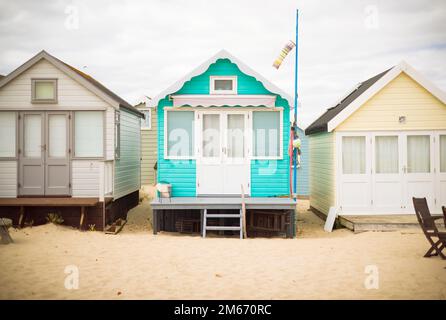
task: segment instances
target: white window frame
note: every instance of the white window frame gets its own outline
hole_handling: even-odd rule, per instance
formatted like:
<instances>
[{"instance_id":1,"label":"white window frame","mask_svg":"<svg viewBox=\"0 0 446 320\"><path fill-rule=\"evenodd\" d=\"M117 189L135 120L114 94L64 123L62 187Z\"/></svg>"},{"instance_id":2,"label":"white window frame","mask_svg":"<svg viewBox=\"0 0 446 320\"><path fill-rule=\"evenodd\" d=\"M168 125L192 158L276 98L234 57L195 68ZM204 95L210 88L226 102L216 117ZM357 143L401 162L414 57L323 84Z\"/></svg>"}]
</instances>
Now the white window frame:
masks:
<instances>
[{"instance_id":1,"label":"white window frame","mask_svg":"<svg viewBox=\"0 0 446 320\"><path fill-rule=\"evenodd\" d=\"M152 109L150 108L144 108L146 109L141 109L139 110L143 113L147 112L149 113L149 117L150 121L149 122L149 126L145 126L141 125L141 130L151 130L152 128L151 124L152 120ZM144 121L141 123L145 123L146 118L145 120L144 118Z\"/></svg>"},{"instance_id":2,"label":"white window frame","mask_svg":"<svg viewBox=\"0 0 446 320\"><path fill-rule=\"evenodd\" d=\"M47 104L53 104L58 103L58 79L56 78L35 78L31 79L31 87L32 85L31 92L31 102L34 104L40 104L38 103ZM38 99L36 96L36 84L40 82L48 82L53 83L54 89L54 97L51 99Z\"/></svg>"},{"instance_id":3,"label":"white window frame","mask_svg":"<svg viewBox=\"0 0 446 320\"><path fill-rule=\"evenodd\" d=\"M197 137L196 136L197 118L197 114L194 110L186 109L182 110L178 109L174 109L170 107L165 107L164 110L164 129L163 127L164 135L164 159L169 160L196 160L196 150L195 146ZM193 133L194 131L194 139L192 148L193 154L192 156L170 156L168 153L168 134L167 130L168 112L193 112L194 118L194 122L192 128Z\"/></svg>"},{"instance_id":4,"label":"white window frame","mask_svg":"<svg viewBox=\"0 0 446 320\"><path fill-rule=\"evenodd\" d=\"M251 138L250 147L252 151L251 154L251 159L254 160L282 160L283 158L283 131L284 133L283 126L283 108L276 107L274 110L260 110L250 111L249 118L249 127L251 131ZM254 117L253 113L256 112L279 112L280 121L280 125L279 132L280 138L279 155L277 156L255 156L254 151L254 132L253 119Z\"/></svg>"},{"instance_id":5,"label":"white window frame","mask_svg":"<svg viewBox=\"0 0 446 320\"><path fill-rule=\"evenodd\" d=\"M237 93L237 76L210 76L210 94L215 94L228 95L226 94L236 95ZM215 80L232 80L233 84L232 90L215 90Z\"/></svg>"}]
</instances>

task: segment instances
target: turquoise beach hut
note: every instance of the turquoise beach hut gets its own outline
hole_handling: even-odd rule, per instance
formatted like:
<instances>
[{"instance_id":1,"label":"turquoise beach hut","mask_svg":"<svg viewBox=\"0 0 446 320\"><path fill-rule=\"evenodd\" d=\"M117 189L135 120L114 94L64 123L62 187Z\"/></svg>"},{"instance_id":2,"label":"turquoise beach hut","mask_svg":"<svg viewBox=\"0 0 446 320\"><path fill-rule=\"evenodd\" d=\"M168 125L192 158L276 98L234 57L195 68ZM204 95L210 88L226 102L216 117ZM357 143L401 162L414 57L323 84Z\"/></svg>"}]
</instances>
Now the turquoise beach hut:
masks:
<instances>
[{"instance_id":1,"label":"turquoise beach hut","mask_svg":"<svg viewBox=\"0 0 446 320\"><path fill-rule=\"evenodd\" d=\"M220 230L221 224L209 229L207 215L210 210L241 210L243 202L246 209L247 231L252 235L276 233L292 236L294 232L294 212L295 204L290 198L290 158L288 154L290 133L290 112L293 106L291 97L226 51L222 50L150 101L153 107L157 107L158 123L158 151L157 178L160 196L151 203L154 213L154 231L181 231L186 224L189 231L201 232L205 235L207 230L241 231L235 227ZM282 225L273 225L269 230L264 226L275 219ZM272 214L267 217L258 212L266 209ZM302 130L301 136L306 144ZM309 188L302 188L306 193Z\"/></svg>"}]
</instances>

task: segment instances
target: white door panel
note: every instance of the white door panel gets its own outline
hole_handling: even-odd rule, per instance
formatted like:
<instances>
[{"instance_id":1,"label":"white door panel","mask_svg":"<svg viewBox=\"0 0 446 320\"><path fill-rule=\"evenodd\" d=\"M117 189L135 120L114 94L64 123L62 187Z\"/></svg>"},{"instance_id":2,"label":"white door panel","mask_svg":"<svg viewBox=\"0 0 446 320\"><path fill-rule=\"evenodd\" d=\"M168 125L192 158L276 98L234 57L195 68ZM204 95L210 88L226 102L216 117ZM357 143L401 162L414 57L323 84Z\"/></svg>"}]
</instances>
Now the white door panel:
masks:
<instances>
[{"instance_id":1,"label":"white door panel","mask_svg":"<svg viewBox=\"0 0 446 320\"><path fill-rule=\"evenodd\" d=\"M250 162L247 151L248 141L246 134L248 124L247 117L248 112L220 111L204 111L198 113L199 120L197 130L200 143L197 159L197 195L240 195L241 191L241 185L244 185L245 193L249 194L250 168Z\"/></svg>"}]
</instances>

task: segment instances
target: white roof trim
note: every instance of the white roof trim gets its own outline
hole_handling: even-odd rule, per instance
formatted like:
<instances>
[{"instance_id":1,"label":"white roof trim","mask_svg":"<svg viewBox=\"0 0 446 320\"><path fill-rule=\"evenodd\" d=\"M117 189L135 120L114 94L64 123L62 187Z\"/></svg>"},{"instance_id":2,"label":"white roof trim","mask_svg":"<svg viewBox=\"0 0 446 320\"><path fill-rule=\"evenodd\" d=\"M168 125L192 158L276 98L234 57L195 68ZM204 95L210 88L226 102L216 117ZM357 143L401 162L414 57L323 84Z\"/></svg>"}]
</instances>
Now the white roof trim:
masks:
<instances>
[{"instance_id":1,"label":"white roof trim","mask_svg":"<svg viewBox=\"0 0 446 320\"><path fill-rule=\"evenodd\" d=\"M173 100L173 107L190 106L195 107L197 106L208 107L217 106L215 107L224 106L264 106L268 108L275 108L276 95L215 95L172 95L171 97Z\"/></svg>"},{"instance_id":2,"label":"white roof trim","mask_svg":"<svg viewBox=\"0 0 446 320\"><path fill-rule=\"evenodd\" d=\"M334 130L338 126L348 118L366 102L400 74L404 72L442 102L446 104L446 93L437 87L431 82L403 60L398 65L394 67L356 99L336 116L327 123L327 131L330 132Z\"/></svg>"},{"instance_id":3,"label":"white roof trim","mask_svg":"<svg viewBox=\"0 0 446 320\"><path fill-rule=\"evenodd\" d=\"M101 98L115 108L119 108L119 102L109 96L102 91L95 87L95 86L65 65L46 52L42 51L36 55L16 69L3 78L0 82L0 88L4 86L11 81L34 65L42 59L44 59L85 87Z\"/></svg>"},{"instance_id":4,"label":"white roof trim","mask_svg":"<svg viewBox=\"0 0 446 320\"><path fill-rule=\"evenodd\" d=\"M167 95L172 94L178 91L182 87L184 83L188 81L193 77L197 76L203 73L208 69L210 65L214 63L219 59L228 59L232 62L236 64L241 71L247 74L256 78L257 80L262 82L266 89L273 93L278 94L283 98L287 100L292 109L293 108L294 102L290 95L285 92L272 83L249 67L239 59L235 57L225 50L221 50L216 54L193 70L162 92L152 99L149 103L150 106L156 106L160 100L165 98Z\"/></svg>"}]
</instances>

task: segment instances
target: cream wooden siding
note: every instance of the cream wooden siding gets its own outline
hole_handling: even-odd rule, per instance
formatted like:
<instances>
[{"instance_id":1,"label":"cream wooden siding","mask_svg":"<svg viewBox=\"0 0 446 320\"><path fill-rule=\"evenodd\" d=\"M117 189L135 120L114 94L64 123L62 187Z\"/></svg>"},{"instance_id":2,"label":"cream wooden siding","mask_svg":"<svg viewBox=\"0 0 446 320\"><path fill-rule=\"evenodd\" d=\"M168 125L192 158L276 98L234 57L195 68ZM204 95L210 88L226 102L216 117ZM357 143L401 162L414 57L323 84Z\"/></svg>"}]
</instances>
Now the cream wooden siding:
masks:
<instances>
[{"instance_id":1,"label":"cream wooden siding","mask_svg":"<svg viewBox=\"0 0 446 320\"><path fill-rule=\"evenodd\" d=\"M388 84L379 92L370 99L346 120L336 128L336 131L361 131L394 130L423 130L446 129L446 106L405 73L402 73ZM406 116L406 123L400 125L399 120L400 116Z\"/></svg>"},{"instance_id":2,"label":"cream wooden siding","mask_svg":"<svg viewBox=\"0 0 446 320\"><path fill-rule=\"evenodd\" d=\"M154 166L157 160L157 112L155 108L151 108L151 130L143 129L141 131L141 155L142 153L141 162L141 185L152 185L156 183L156 171L154 170Z\"/></svg>"},{"instance_id":3,"label":"cream wooden siding","mask_svg":"<svg viewBox=\"0 0 446 320\"><path fill-rule=\"evenodd\" d=\"M114 116L115 108L44 59L42 60L27 70L0 89L0 110L34 110L38 111L53 110L75 111L78 110L99 110L104 111L105 123L104 135L105 137L105 159L110 160L114 160ZM85 160L73 160L71 167L72 197L98 197L98 184L99 174L97 161ZM31 104L31 78L58 78L58 104ZM0 194L9 194L11 190L3 192L3 187Z\"/></svg>"},{"instance_id":4,"label":"cream wooden siding","mask_svg":"<svg viewBox=\"0 0 446 320\"><path fill-rule=\"evenodd\" d=\"M120 158L115 160L114 198L117 199L137 190L140 188L140 159L141 155L140 148L140 118L134 114L121 109L120 116Z\"/></svg>"},{"instance_id":5,"label":"cream wooden siding","mask_svg":"<svg viewBox=\"0 0 446 320\"><path fill-rule=\"evenodd\" d=\"M0 161L0 198L15 197L17 196L17 183L18 185L17 176L17 161L13 160L14 161Z\"/></svg>"},{"instance_id":6,"label":"cream wooden siding","mask_svg":"<svg viewBox=\"0 0 446 320\"><path fill-rule=\"evenodd\" d=\"M310 155L309 159L310 171L310 205L314 208L325 214L328 214L329 208L335 205L335 191L334 174L335 170L334 149L334 134L330 133L317 133L309 136L309 149Z\"/></svg>"},{"instance_id":7,"label":"cream wooden siding","mask_svg":"<svg viewBox=\"0 0 446 320\"><path fill-rule=\"evenodd\" d=\"M71 169L72 171L72 197L99 197L99 161L87 160L73 160Z\"/></svg>"}]
</instances>

